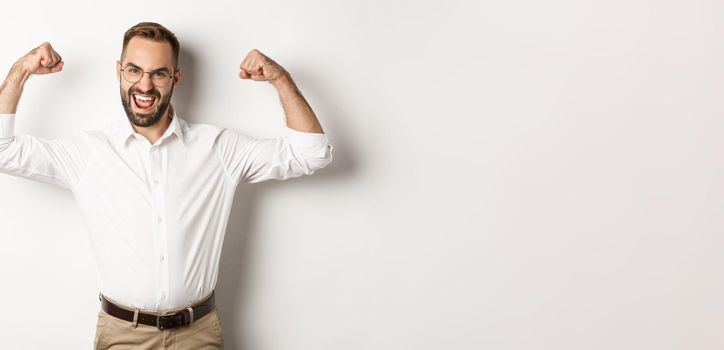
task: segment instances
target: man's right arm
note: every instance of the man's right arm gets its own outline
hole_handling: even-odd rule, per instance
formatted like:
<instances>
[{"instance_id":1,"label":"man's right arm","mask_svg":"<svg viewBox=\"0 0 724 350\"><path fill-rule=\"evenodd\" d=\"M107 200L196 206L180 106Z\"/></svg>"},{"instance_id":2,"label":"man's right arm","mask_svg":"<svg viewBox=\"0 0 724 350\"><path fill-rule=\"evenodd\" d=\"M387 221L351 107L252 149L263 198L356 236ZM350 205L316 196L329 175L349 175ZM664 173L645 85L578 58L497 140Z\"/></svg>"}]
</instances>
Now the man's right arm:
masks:
<instances>
[{"instance_id":1,"label":"man's right arm","mask_svg":"<svg viewBox=\"0 0 724 350\"><path fill-rule=\"evenodd\" d=\"M0 114L15 114L17 107L25 82L29 77L31 73L22 70L16 62L0 88Z\"/></svg>"},{"instance_id":2,"label":"man's right arm","mask_svg":"<svg viewBox=\"0 0 724 350\"><path fill-rule=\"evenodd\" d=\"M45 42L29 52L18 60L12 67L5 80L0 88L0 114L15 114L23 89L25 83L31 74L49 74L59 72L62 68L64 64L61 57L52 47L49 43Z\"/></svg>"},{"instance_id":3,"label":"man's right arm","mask_svg":"<svg viewBox=\"0 0 724 350\"><path fill-rule=\"evenodd\" d=\"M8 75L0 88L0 173L17 176L69 188L78 181L89 161L91 148L87 143L87 139L82 134L78 137L64 137L52 139L47 139L30 135L15 135L14 131L16 110L25 84L30 75L55 73L61 70L63 66L63 62L60 56L52 48L47 41L19 59L12 67Z\"/></svg>"}]
</instances>

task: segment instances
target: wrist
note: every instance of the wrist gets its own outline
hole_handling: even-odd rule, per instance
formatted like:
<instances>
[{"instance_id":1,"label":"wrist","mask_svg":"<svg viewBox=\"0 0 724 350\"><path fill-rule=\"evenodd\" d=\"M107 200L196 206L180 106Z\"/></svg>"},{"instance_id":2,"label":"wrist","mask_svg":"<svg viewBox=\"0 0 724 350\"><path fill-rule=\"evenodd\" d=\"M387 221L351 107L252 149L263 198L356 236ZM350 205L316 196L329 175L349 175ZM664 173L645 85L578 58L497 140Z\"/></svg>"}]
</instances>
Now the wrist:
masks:
<instances>
[{"instance_id":1,"label":"wrist","mask_svg":"<svg viewBox=\"0 0 724 350\"><path fill-rule=\"evenodd\" d=\"M286 85L288 85L293 84L293 80L288 72L289 71L283 70L281 74L275 79L269 82L273 85L278 89Z\"/></svg>"}]
</instances>

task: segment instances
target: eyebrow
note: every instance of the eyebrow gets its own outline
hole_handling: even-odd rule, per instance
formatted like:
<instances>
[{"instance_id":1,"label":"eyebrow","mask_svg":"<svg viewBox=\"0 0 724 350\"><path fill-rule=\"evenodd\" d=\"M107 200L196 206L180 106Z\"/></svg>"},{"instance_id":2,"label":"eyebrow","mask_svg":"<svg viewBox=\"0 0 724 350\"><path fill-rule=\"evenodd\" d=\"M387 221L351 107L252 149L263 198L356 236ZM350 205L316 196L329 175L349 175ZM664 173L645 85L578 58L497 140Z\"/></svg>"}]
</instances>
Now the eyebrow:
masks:
<instances>
[{"instance_id":1,"label":"eyebrow","mask_svg":"<svg viewBox=\"0 0 724 350\"><path fill-rule=\"evenodd\" d=\"M163 68L159 68L149 71L152 73L161 71L165 71L165 72L170 74L172 72L166 67L161 67ZM142 68L137 65L133 63L128 62L126 66L126 67L131 66L142 70Z\"/></svg>"}]
</instances>

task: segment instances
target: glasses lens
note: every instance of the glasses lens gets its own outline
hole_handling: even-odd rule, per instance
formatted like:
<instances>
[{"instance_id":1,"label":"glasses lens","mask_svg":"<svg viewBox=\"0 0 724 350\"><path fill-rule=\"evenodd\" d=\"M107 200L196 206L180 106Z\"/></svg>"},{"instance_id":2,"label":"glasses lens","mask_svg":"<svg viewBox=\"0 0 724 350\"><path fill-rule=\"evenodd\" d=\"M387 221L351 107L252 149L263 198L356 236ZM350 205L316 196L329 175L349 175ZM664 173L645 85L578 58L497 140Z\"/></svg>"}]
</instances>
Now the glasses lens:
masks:
<instances>
[{"instance_id":1,"label":"glasses lens","mask_svg":"<svg viewBox=\"0 0 724 350\"><path fill-rule=\"evenodd\" d=\"M170 76L171 75L166 72L162 71L160 71L151 74L153 84L157 86L164 86L169 80Z\"/></svg>"},{"instance_id":2,"label":"glasses lens","mask_svg":"<svg viewBox=\"0 0 724 350\"><path fill-rule=\"evenodd\" d=\"M123 71L124 76L126 80L132 83L134 83L140 80L143 74L143 73L140 69L133 67L126 67Z\"/></svg>"}]
</instances>

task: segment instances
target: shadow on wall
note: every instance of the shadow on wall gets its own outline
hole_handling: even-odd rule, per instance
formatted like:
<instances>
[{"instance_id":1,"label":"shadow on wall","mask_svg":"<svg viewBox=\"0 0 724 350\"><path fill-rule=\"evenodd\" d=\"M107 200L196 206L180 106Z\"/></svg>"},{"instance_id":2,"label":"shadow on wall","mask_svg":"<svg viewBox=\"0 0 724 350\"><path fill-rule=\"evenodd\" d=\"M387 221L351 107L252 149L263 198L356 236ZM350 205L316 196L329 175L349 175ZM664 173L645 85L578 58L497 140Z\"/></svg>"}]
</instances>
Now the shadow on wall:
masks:
<instances>
[{"instance_id":1,"label":"shadow on wall","mask_svg":"<svg viewBox=\"0 0 724 350\"><path fill-rule=\"evenodd\" d=\"M196 69L197 63L197 56L193 50L185 47L185 45L180 47L178 67L182 69L182 74L180 84L174 89L173 98L173 104L177 109L179 114L185 120L190 121L187 116L196 115L196 105L195 96L197 96L196 89L197 84L192 83L196 80L198 74Z\"/></svg>"},{"instance_id":2,"label":"shadow on wall","mask_svg":"<svg viewBox=\"0 0 724 350\"><path fill-rule=\"evenodd\" d=\"M349 115L331 105L325 105L319 110L325 110L325 116L320 116L316 107L312 106L319 117L325 131L336 130L333 136L330 132L330 141L334 146L334 160L330 165L311 176L305 176L284 181L273 180L255 184L241 183L237 188L224 240L220 261L218 281L215 289L225 341L225 348L231 349L252 350L250 342L253 338L251 334L244 334L251 328L240 318L241 310L251 309L247 306L250 275L255 268L253 264L256 238L252 229L256 224L255 204L257 199L263 197L265 191L277 186L295 186L320 185L335 177L343 176L354 171L354 157L344 153L345 147L342 140L348 139L341 133L342 129L333 125L332 117ZM196 115L197 106L195 102L195 82L197 75L196 54L188 45L180 50L179 64L183 71L182 82L174 93L174 105L178 107L181 115ZM300 87L300 90L322 90L312 81L311 86ZM316 93L321 96L328 96L328 101L335 101L334 96ZM303 71L294 76L302 76Z\"/></svg>"}]
</instances>

